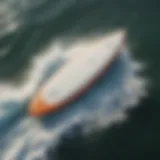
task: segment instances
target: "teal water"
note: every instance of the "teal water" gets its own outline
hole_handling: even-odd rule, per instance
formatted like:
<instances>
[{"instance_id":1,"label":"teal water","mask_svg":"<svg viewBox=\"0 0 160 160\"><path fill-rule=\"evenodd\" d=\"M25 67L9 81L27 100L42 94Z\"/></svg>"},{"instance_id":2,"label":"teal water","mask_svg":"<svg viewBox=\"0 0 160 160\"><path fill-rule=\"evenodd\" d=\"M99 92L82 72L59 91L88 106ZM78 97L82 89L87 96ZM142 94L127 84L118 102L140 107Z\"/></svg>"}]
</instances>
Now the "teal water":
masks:
<instances>
[{"instance_id":1,"label":"teal water","mask_svg":"<svg viewBox=\"0 0 160 160\"><path fill-rule=\"evenodd\" d=\"M1 118L0 126L1 146L0 159L7 160L19 159L21 160L26 159L30 160L39 159L43 159L46 151L50 145L54 146L58 143L56 139L60 139L60 135L66 132L68 128L72 127L76 123L85 124L81 120L86 118L91 109L94 112L90 115L97 113L97 104L103 107L106 113L110 114L117 119L117 114L111 114L114 109L117 111L115 106L120 106L121 103L116 101L116 105L112 103L108 109L104 107L109 101L105 102L104 91L106 95L112 94L108 91L108 87L113 87L110 83L117 84L119 90L124 90L124 86L122 82L114 81L116 76L121 80L126 76L123 75L131 76L134 72L131 67L128 67L130 62L125 56L118 60L123 63L118 65L121 70L111 71L111 79L99 84L106 86L101 88L106 88L107 90L100 91L95 88L88 99L83 98L74 105L73 110L65 111L56 115L40 120L30 119L26 114L26 108L30 97L41 82L48 78L45 71L49 66L47 60L48 58L41 58L44 67L34 67L35 63L35 56L43 54L47 56L54 51L60 38L67 45L76 39L83 37L87 37L93 34L104 33L121 28L126 28L128 31L128 44L130 50L136 58L146 63L148 67L144 74L149 76L152 80L153 85L152 89L155 95L159 95L159 75L157 71L159 64L158 54L160 50L158 46L159 42L160 28L159 18L160 14L158 1L134 1L124 0L120 1L116 0L56 0L52 1L46 0L42 0L35 2L24 0L8 0L4 1L0 0L0 83L1 94L0 98L1 110L0 116ZM101 121L93 120L98 123L107 125L105 122L111 120L103 118ZM50 61L52 65L50 72L55 72L55 62ZM40 82L32 81L36 77L40 78ZM92 123L83 127L88 129L88 126L92 128ZM27 74L33 71L31 79ZM123 68L122 64L126 64L128 66ZM49 45L53 46L48 52ZM99 114L104 118L106 115ZM62 56L64 51L60 51ZM18 88L22 85L26 87ZM95 105L90 104L92 101ZM129 68L128 72L125 68ZM81 116L83 112L83 119Z\"/></svg>"}]
</instances>

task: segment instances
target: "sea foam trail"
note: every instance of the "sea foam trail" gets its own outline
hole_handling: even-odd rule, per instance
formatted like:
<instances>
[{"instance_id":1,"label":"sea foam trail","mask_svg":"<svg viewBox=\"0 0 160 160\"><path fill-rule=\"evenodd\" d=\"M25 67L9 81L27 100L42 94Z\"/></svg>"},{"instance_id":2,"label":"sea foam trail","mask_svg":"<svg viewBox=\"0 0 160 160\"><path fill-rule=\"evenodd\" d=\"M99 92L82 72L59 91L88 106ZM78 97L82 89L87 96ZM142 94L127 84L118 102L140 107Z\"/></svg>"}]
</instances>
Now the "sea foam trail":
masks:
<instances>
[{"instance_id":1,"label":"sea foam trail","mask_svg":"<svg viewBox=\"0 0 160 160\"><path fill-rule=\"evenodd\" d=\"M0 144L1 148L0 155L0 159L7 160L30 160L45 159L46 151L50 145L56 147L63 134L75 135L71 128L76 125L81 125L84 136L95 130L99 130L115 121L120 121L126 118L124 111L125 107L133 106L138 103L141 97L145 96L147 92L145 90L146 86L146 82L136 74L140 69L134 62L130 57L129 53L124 50L120 57L115 61L100 81L84 96L63 110L53 115L40 119L35 119L27 116L22 109L27 107L28 99L46 78L55 72L58 67L74 56L68 52L73 48L78 51L74 53L79 53L79 49L84 45L81 43L76 44L64 51L59 43L53 43L48 49L44 51L45 54L34 58L32 67L28 70L27 79L22 87L16 88L8 84L0 84L1 92L5 91L0 101L0 118L1 122L0 126L4 133L0 135L1 139ZM12 125L7 128L7 124L12 120Z\"/></svg>"},{"instance_id":2,"label":"sea foam trail","mask_svg":"<svg viewBox=\"0 0 160 160\"><path fill-rule=\"evenodd\" d=\"M0 0L0 40L2 40L8 36L13 36L9 42L0 44L0 59L10 54L10 50L20 33L23 33L27 27L32 26L37 26L46 23L50 21L52 22L62 14L64 13L66 9L72 7L76 4L77 0L67 0L69 1L61 0L56 1L40 0L36 1L26 0ZM89 2L93 3L90 1L89 1Z\"/></svg>"},{"instance_id":3,"label":"sea foam trail","mask_svg":"<svg viewBox=\"0 0 160 160\"><path fill-rule=\"evenodd\" d=\"M2 36L6 36L6 35L14 32L21 26L21 22L19 18L20 11L15 9L14 6L14 4L15 0L11 1L12 0L4 0L6 1L1 0L0 3L0 39Z\"/></svg>"}]
</instances>

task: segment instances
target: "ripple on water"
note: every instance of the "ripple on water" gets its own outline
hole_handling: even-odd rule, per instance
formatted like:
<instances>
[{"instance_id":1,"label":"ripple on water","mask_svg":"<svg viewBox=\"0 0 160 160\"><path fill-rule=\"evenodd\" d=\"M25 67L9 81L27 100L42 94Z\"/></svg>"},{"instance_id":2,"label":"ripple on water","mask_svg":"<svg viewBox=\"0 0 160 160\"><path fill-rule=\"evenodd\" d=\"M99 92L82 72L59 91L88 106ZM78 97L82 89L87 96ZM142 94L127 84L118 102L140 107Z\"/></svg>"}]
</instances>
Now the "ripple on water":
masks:
<instances>
[{"instance_id":1,"label":"ripple on water","mask_svg":"<svg viewBox=\"0 0 160 160\"><path fill-rule=\"evenodd\" d=\"M139 101L139 96L136 95L139 93L139 87L144 91L143 80L138 78L131 62L131 59L127 59L129 55L124 53L118 59L112 66L100 82L94 86L86 95L81 97L80 99L61 111L53 115L39 119L31 118L24 114L24 110L17 111L27 106L27 103L25 99L10 101L9 99L4 101L1 104L2 114L6 119L3 121L13 122L11 126L5 128L4 132L1 136L2 140L0 144L3 148L0 155L0 159L6 160L21 159L31 160L42 159L45 157L45 153L49 146L56 146L60 139L63 134L75 134L72 127L78 124L80 125L84 134L88 134L93 131L105 127L112 122L116 120L122 120L126 117L123 111L124 108L133 103L130 101L126 101L126 95L128 100L132 100L133 99ZM46 61L44 57L38 62L42 64L42 61ZM52 70L53 68L48 64L48 69ZM43 71L47 69L40 68L42 69L41 73L45 75ZM140 85L138 88L135 87L135 83ZM48 75L51 71L46 74ZM3 126L3 123L0 124ZM33 83L36 81L32 81Z\"/></svg>"}]
</instances>

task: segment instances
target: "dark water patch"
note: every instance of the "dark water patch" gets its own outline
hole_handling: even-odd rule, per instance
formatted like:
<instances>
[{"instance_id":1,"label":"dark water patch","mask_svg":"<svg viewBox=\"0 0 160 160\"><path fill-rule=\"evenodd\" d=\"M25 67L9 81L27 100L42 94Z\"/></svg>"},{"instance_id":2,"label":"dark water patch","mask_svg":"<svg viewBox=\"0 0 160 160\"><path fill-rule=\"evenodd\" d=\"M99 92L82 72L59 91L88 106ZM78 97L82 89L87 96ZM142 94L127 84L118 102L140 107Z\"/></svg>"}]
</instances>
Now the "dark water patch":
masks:
<instances>
[{"instance_id":1,"label":"dark water patch","mask_svg":"<svg viewBox=\"0 0 160 160\"><path fill-rule=\"evenodd\" d=\"M83 159L113 159L121 158L132 159L136 157L138 159L147 158L148 155L153 155L159 152L159 144L160 142L158 137L160 132L159 125L159 102L154 99L154 96L144 100L141 105L139 109L135 109L130 113L131 117L127 121L122 124L115 123L111 128L106 129L99 133L91 135L91 137L86 139L80 131L76 137L68 138L68 139L64 137L56 151L52 152L52 147L48 151L48 160L53 160L52 155L60 160L67 159L74 157L75 159L79 159L83 157Z\"/></svg>"},{"instance_id":2,"label":"dark water patch","mask_svg":"<svg viewBox=\"0 0 160 160\"><path fill-rule=\"evenodd\" d=\"M80 36L98 32L103 33L110 30L113 30L113 28L126 27L128 28L131 36L136 41L141 41L143 37L144 40L149 39L151 33L157 34L157 31L155 31L155 27L158 28L159 23L157 23L158 19L159 12L157 6L157 4L153 3L151 4L149 1L145 2L145 8L143 1L139 1L133 2L124 0L120 2L116 1L106 1L102 0L100 1L94 1L94 3L90 2L83 3L79 1L72 6L72 5L66 10L56 17L40 24L33 21L32 23L28 21L28 26L26 19L26 24L22 27L14 37L9 51L10 53L4 57L0 64L0 77L4 79L8 79L12 77L18 77L21 72L23 76L23 73L26 69L33 54L38 54L41 49L45 47L45 44L54 39L58 36L66 37L67 36ZM54 11L54 5L52 6L52 2L47 1L46 6L52 7ZM6 42L7 44L11 43L11 40ZM5 45L5 42L2 41L2 44ZM153 6L154 10L149 6ZM32 11L36 12L36 9ZM29 18L33 18L30 15ZM145 43L144 41L140 43ZM42 13L45 14L45 11ZM141 44L146 45L147 44Z\"/></svg>"}]
</instances>

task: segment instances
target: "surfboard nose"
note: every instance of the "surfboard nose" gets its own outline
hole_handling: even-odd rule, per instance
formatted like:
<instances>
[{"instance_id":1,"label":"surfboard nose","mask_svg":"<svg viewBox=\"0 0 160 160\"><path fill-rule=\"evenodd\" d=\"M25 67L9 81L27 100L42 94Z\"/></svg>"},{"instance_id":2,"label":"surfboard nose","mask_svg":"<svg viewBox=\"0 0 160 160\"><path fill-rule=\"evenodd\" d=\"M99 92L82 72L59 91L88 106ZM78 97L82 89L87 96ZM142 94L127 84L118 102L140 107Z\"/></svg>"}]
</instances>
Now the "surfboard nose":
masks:
<instances>
[{"instance_id":1,"label":"surfboard nose","mask_svg":"<svg viewBox=\"0 0 160 160\"><path fill-rule=\"evenodd\" d=\"M40 116L46 113L47 111L48 113L48 108L51 106L48 106L40 95L36 95L38 96L34 97L29 106L29 111L28 111L30 116L37 116L35 117Z\"/></svg>"},{"instance_id":2,"label":"surfboard nose","mask_svg":"<svg viewBox=\"0 0 160 160\"><path fill-rule=\"evenodd\" d=\"M38 93L32 100L28 108L28 114L31 116L36 117L40 117L45 115L46 114L53 112L57 110L59 106L59 104L54 103L50 104L46 103L46 102L42 95L40 94L42 93Z\"/></svg>"}]
</instances>

